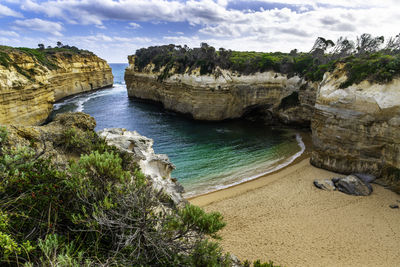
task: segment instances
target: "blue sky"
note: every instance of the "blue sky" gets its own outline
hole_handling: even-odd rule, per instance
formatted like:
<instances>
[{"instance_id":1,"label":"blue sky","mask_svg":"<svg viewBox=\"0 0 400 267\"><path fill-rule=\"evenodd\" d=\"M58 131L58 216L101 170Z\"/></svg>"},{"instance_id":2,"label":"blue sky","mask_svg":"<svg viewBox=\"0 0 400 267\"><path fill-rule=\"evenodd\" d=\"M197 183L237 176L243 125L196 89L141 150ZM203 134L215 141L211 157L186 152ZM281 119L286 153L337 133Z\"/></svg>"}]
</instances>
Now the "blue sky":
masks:
<instances>
[{"instance_id":1,"label":"blue sky","mask_svg":"<svg viewBox=\"0 0 400 267\"><path fill-rule=\"evenodd\" d=\"M374 35L394 36L400 33L400 3L396 0L372 0L368 1L354 0L302 0L260 0L254 1L230 0L55 0L0 0L0 45L36 47L38 43L54 46L57 41L90 50L112 63L119 62L127 62L127 55L132 54L139 48L148 46L174 43L194 47L205 41L213 46L237 50L264 51L280 51L287 52L295 48L301 51L308 51L316 38L320 36L334 40L341 36L353 38L363 33L370 33Z\"/></svg>"}]
</instances>

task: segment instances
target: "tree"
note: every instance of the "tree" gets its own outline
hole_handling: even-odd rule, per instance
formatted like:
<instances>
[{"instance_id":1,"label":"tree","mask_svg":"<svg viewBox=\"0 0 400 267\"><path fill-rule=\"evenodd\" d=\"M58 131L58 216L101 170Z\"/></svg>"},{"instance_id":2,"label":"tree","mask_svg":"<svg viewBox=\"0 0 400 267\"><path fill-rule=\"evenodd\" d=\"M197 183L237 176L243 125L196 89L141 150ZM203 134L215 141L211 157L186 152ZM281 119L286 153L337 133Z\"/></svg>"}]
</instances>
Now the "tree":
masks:
<instances>
[{"instance_id":1,"label":"tree","mask_svg":"<svg viewBox=\"0 0 400 267\"><path fill-rule=\"evenodd\" d=\"M311 53L316 52L314 51L322 50L324 52L329 48L335 46L334 42L333 41L328 39L328 40L322 37L318 37L315 42L310 52Z\"/></svg>"},{"instance_id":2,"label":"tree","mask_svg":"<svg viewBox=\"0 0 400 267\"><path fill-rule=\"evenodd\" d=\"M400 51L400 34L399 34L394 37L391 37L388 41L384 50L388 53L392 54L399 53Z\"/></svg>"},{"instance_id":3,"label":"tree","mask_svg":"<svg viewBox=\"0 0 400 267\"><path fill-rule=\"evenodd\" d=\"M384 41L384 36L374 37L371 36L373 35L364 33L359 37L357 37L357 53L361 55L364 54L377 52Z\"/></svg>"},{"instance_id":4,"label":"tree","mask_svg":"<svg viewBox=\"0 0 400 267\"><path fill-rule=\"evenodd\" d=\"M45 48L44 44L38 44L39 49L42 50Z\"/></svg>"},{"instance_id":5,"label":"tree","mask_svg":"<svg viewBox=\"0 0 400 267\"><path fill-rule=\"evenodd\" d=\"M62 48L63 46L63 45L59 40L56 45L57 45L58 48Z\"/></svg>"},{"instance_id":6,"label":"tree","mask_svg":"<svg viewBox=\"0 0 400 267\"><path fill-rule=\"evenodd\" d=\"M331 52L332 55L331 56L332 59L339 59L350 55L354 53L355 47L355 46L354 42L347 39L348 38L341 37L337 40L336 44Z\"/></svg>"}]
</instances>

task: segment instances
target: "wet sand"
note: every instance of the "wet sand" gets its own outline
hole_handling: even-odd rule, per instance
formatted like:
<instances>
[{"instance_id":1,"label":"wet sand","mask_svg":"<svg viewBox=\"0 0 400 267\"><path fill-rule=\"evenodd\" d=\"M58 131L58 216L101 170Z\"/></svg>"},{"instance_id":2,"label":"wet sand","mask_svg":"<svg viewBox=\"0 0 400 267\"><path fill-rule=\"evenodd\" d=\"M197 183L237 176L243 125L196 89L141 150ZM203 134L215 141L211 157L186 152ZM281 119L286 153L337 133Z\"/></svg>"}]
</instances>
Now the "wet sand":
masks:
<instances>
[{"instance_id":1,"label":"wet sand","mask_svg":"<svg viewBox=\"0 0 400 267\"><path fill-rule=\"evenodd\" d=\"M330 178L341 175L313 167L309 162L309 151L291 165L279 171L236 186L189 199L192 204L204 207L208 211L218 211L223 214L227 225L221 232L223 248L241 259L271 261L286 266L400 266L400 210L388 208L390 204L399 204L400 196L377 185L373 185L374 192L370 196L364 197L349 196L340 192L329 192L320 190L314 187L312 183L314 179Z\"/></svg>"}]
</instances>

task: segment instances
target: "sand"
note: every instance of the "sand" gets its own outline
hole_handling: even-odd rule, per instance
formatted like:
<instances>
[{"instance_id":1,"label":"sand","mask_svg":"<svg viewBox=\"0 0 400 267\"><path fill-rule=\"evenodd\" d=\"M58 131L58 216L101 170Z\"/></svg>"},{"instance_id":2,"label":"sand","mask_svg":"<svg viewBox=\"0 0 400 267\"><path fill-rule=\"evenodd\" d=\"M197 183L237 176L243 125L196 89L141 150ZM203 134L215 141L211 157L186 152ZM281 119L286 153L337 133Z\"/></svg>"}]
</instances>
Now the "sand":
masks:
<instances>
[{"instance_id":1,"label":"sand","mask_svg":"<svg viewBox=\"0 0 400 267\"><path fill-rule=\"evenodd\" d=\"M400 196L378 185L373 185L374 192L370 196L364 197L349 196L340 192L328 192L315 188L312 183L314 179L337 177L341 175L313 167L309 162L308 153L291 165L277 172L237 186L190 199L191 203L204 207L208 211L218 211L223 214L227 225L221 232L222 239L221 244L225 250L231 252L242 260L246 259L253 260L260 259L264 261L271 260L276 264L287 266L400 266L400 209L390 209L389 204L399 204Z\"/></svg>"}]
</instances>

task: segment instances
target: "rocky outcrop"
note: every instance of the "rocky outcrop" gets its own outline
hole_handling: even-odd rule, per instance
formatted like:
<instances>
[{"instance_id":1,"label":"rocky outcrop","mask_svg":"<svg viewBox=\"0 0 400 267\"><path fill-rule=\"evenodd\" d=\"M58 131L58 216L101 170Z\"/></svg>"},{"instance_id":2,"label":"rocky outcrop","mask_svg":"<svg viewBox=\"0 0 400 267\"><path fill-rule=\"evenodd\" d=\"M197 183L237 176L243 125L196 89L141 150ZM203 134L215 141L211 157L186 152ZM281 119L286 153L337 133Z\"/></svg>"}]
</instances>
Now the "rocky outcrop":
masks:
<instances>
[{"instance_id":1,"label":"rocky outcrop","mask_svg":"<svg viewBox=\"0 0 400 267\"><path fill-rule=\"evenodd\" d=\"M372 174L382 177L392 184L399 184L400 178L400 79L395 79L391 82L386 84L376 84L365 81L341 90L340 85L347 79L344 72L339 66L333 73L326 73L318 91L315 108L315 113L312 119L312 131L313 149L311 161L315 166L342 173L348 174L358 172ZM397 191L400 192L398 185Z\"/></svg>"},{"instance_id":2,"label":"rocky outcrop","mask_svg":"<svg viewBox=\"0 0 400 267\"><path fill-rule=\"evenodd\" d=\"M309 123L313 110L315 99L317 84L310 83L297 76L292 77L271 71L249 75L244 75L234 72L217 68L212 75L200 75L200 70L188 71L183 74L174 73L174 68L170 71L168 77L160 80L163 70L153 72L154 67L150 64L140 73L135 65L135 57L130 55L129 60L130 64L125 73L125 79L129 96L161 103L167 109L189 115L198 120L218 121L219 120L239 118L244 116L261 115L267 122L274 122L278 121L288 124L297 124L304 125Z\"/></svg>"},{"instance_id":3,"label":"rocky outcrop","mask_svg":"<svg viewBox=\"0 0 400 267\"><path fill-rule=\"evenodd\" d=\"M66 142L68 142L66 134L70 129L74 129L75 136L74 141L93 138L93 132L96 125L94 118L81 112L71 113L58 114L51 123L41 126L7 125L8 139L7 147L21 147L26 146L34 149L38 157L49 158L54 164L62 169L68 166L69 160L77 158L77 154L67 148ZM168 195L176 205L187 203L182 196L183 188L178 182L171 177L171 173L175 166L171 163L166 155L156 154L152 148L153 140L140 135L136 132L127 131L124 129L116 128L114 129L105 129L99 132L99 136L106 139L107 143L114 146L120 150L130 153L133 157L133 161L138 164L141 170L147 177L156 191L161 191ZM93 151L87 151L88 154Z\"/></svg>"},{"instance_id":4,"label":"rocky outcrop","mask_svg":"<svg viewBox=\"0 0 400 267\"><path fill-rule=\"evenodd\" d=\"M88 91L112 86L113 82L113 76L110 68L106 61L90 53L73 53L59 52L51 56L51 62L47 64L42 63L47 61L39 61L37 57L31 55L17 50L13 50L6 54L12 62L5 65L0 64L0 124L9 124L36 125L44 122L50 113L54 102L67 96Z\"/></svg>"},{"instance_id":5,"label":"rocky outcrop","mask_svg":"<svg viewBox=\"0 0 400 267\"><path fill-rule=\"evenodd\" d=\"M142 136L135 131L127 131L126 129L118 128L112 128L110 129L105 129L99 132L100 136L106 139L107 143L133 155L140 167L142 172L152 181L153 188L158 191L162 190L164 192L173 200L176 205L184 202L182 195L184 189L176 180L171 178L171 172L176 168L169 160L167 155L161 154L155 154L152 147L153 143L152 139Z\"/></svg>"}]
</instances>

